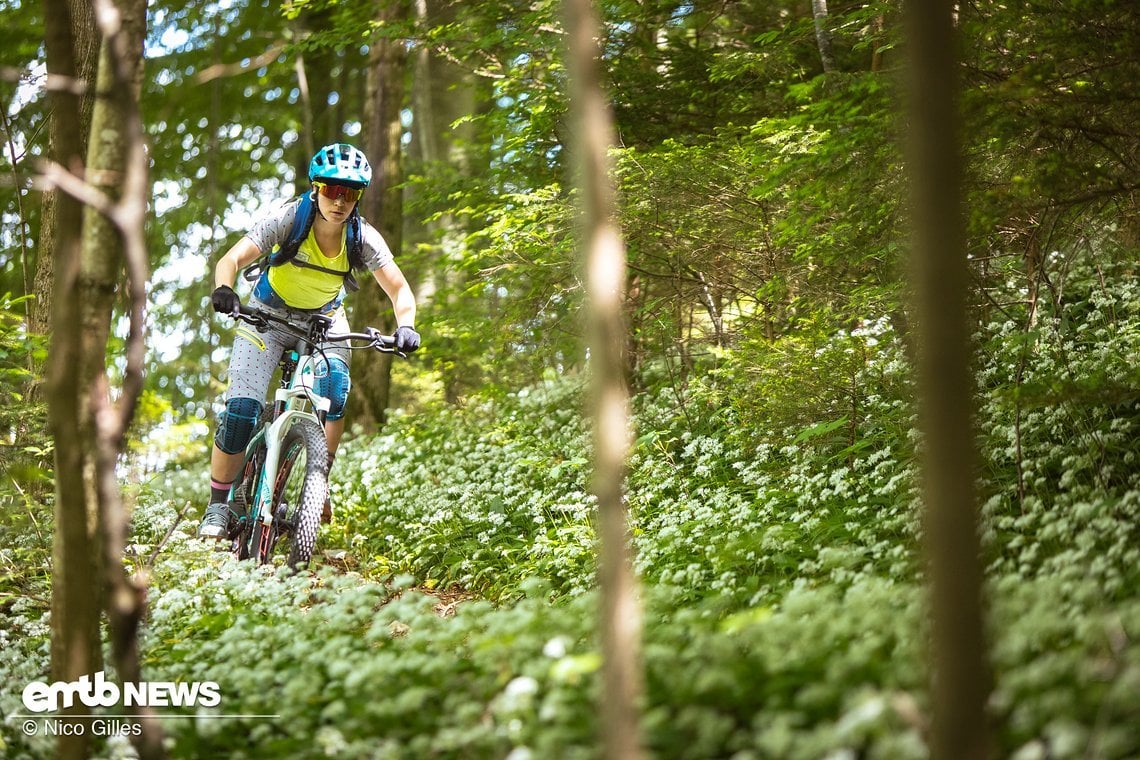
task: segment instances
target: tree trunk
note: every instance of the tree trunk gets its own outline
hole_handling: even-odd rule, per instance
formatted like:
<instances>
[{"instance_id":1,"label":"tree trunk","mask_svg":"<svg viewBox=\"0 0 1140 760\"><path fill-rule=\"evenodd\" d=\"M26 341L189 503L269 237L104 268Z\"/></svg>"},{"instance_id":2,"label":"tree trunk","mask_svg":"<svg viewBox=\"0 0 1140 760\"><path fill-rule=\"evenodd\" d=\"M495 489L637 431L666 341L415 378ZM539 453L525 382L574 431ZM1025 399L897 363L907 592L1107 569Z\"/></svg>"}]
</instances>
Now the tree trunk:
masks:
<instances>
[{"instance_id":1,"label":"tree trunk","mask_svg":"<svg viewBox=\"0 0 1140 760\"><path fill-rule=\"evenodd\" d=\"M80 424L82 406L79 380L74 371L80 357L78 286L82 208L76 200L55 190L46 192L36 283L37 299L32 330L51 334L46 371L49 429L54 440L55 488L52 597L51 680L69 682L102 669L99 626L100 610L95 545L97 519L93 510L89 512L84 477L86 460ZM57 164L81 176L85 140L80 131L82 106L77 96L53 88L48 94L52 114L49 157ZM45 0L45 48L48 73L73 81L77 75L75 32L71 4L62 0ZM60 758L86 757L90 740L83 736L61 736L56 749ZM67 714L83 715L90 712L78 701ZM82 31L87 38L96 37L93 26Z\"/></svg>"},{"instance_id":2,"label":"tree trunk","mask_svg":"<svg viewBox=\"0 0 1140 760\"><path fill-rule=\"evenodd\" d=\"M883 48L882 41L885 23L885 15L879 14L874 19L872 25L872 53L870 71L874 73L878 73L882 70L883 62Z\"/></svg>"},{"instance_id":3,"label":"tree trunk","mask_svg":"<svg viewBox=\"0 0 1140 760\"><path fill-rule=\"evenodd\" d=\"M591 486L597 498L600 541L599 571L601 637L603 653L603 695L599 706L603 736L603 755L613 760L630 760L644 756L639 724L638 701L643 690L639 650L641 621L630 554L627 516L623 500L626 459L630 448L629 413L623 351L627 337L623 317L623 289L626 279L626 254L617 220L617 206L607 151L614 145L612 116L602 90L598 41L601 29L591 0L566 0L572 110L583 194L592 391L594 406L594 471Z\"/></svg>"},{"instance_id":4,"label":"tree trunk","mask_svg":"<svg viewBox=\"0 0 1140 760\"><path fill-rule=\"evenodd\" d=\"M106 40L102 46L96 90L98 96L91 120L91 137L87 152L87 185L112 202L119 200L123 187L128 153L131 148L116 90L117 82L113 67L120 64L131 79L129 85L136 100L141 87L143 42L146 26L145 0L120 0L116 6L121 16L122 34L121 39L122 51L112 51ZM83 209L81 266L79 285L81 296L82 359L79 368L81 388L90 389L96 376L105 373L107 347L116 292L123 279L122 246L116 224L106 216L105 210L88 205Z\"/></svg>"},{"instance_id":5,"label":"tree trunk","mask_svg":"<svg viewBox=\"0 0 1140 760\"><path fill-rule=\"evenodd\" d=\"M470 177L472 170L472 146L478 144L475 122L468 119L457 125L456 120L479 112L478 82L469 67L436 52L428 44L420 43L414 54L411 100L413 112L413 128L409 154L429 176L445 165L447 171ZM464 250L468 221L465 216L446 213L424 225L422 237L409 241L409 248L425 242L418 250L428 250L430 254L417 256L417 266L409 274L418 300L424 302L441 297L449 300L438 308L445 310L467 283L462 279L471 276L461 267L455 266L456 257ZM432 363L440 370L446 401L456 404L466 388L478 380L479 371L470 357L448 342L431 344ZM414 0L418 38L425 39L430 28L456 23L461 7L439 0Z\"/></svg>"},{"instance_id":6,"label":"tree trunk","mask_svg":"<svg viewBox=\"0 0 1140 760\"><path fill-rule=\"evenodd\" d=\"M371 46L368 73L368 94L364 121L367 126L365 151L373 167L373 181L361 202L361 212L381 233L394 253L398 255L401 249L403 220L401 138L403 130L399 117L404 103L407 50L403 40L379 36ZM369 431L383 425L390 400L391 355L357 352L353 364L354 383L352 391L358 402L353 417ZM355 296L354 321L359 328L370 324L389 334L395 327L395 320L383 290L367 282ZM410 11L406 0L382 0L377 9L381 29L406 20Z\"/></svg>"},{"instance_id":7,"label":"tree trunk","mask_svg":"<svg viewBox=\"0 0 1140 760\"><path fill-rule=\"evenodd\" d=\"M908 9L913 78L910 110L913 189L915 289L918 319L920 407L924 439L925 540L931 584L933 703L931 755L936 760L987 758L990 746L984 719L989 690L982 608L982 571L979 558L978 511L973 487L975 454L972 427L972 385L967 304L968 275L961 204L961 162L958 143L957 76L953 26L953 0L911 3Z\"/></svg>"},{"instance_id":8,"label":"tree trunk","mask_svg":"<svg viewBox=\"0 0 1140 760\"><path fill-rule=\"evenodd\" d=\"M56 164L48 166L46 177L60 191L57 200L61 211L70 211L75 224L59 224L55 243L58 254L53 299L54 328L49 371L49 415L57 452L57 546L53 600L53 650L58 637L66 669L82 668L61 678L69 681L99 671L98 603L106 598L116 669L122 681L138 682L137 625L142 616L142 590L127 579L122 564L122 545L128 532L115 469L142 386L146 261L144 225L147 187L143 133L137 107L146 16L146 0L130 0L118 8L100 1L98 18L104 34L97 85L99 95L91 117L95 136L88 147L86 182ZM106 378L106 347L116 283L121 279L124 250L127 254L127 280L131 307L127 359L119 401L112 406ZM163 758L161 730L155 720L145 720L141 736L132 738L141 758ZM57 751L61 757L85 757L89 750L83 738L65 737ZM48 36L50 49L65 34L54 28ZM56 113L79 124L73 106ZM71 212L72 197L82 199L89 207ZM94 655L85 630L94 619ZM66 21L67 15L49 7L48 17ZM75 151L75 139L66 147ZM122 192L123 203L113 200ZM100 557L102 573L95 570Z\"/></svg>"},{"instance_id":9,"label":"tree trunk","mask_svg":"<svg viewBox=\"0 0 1140 760\"><path fill-rule=\"evenodd\" d=\"M86 0L45 0L46 35L56 39L56 51L49 53L48 72L86 88L94 85L101 40L95 26L92 4ZM80 206L72 199L73 209L60 209L57 190L48 190L43 193L39 244L33 286L34 295L29 330L37 334L47 334L53 322L52 293L55 282L54 240L58 229L77 230L79 218L71 215ZM94 101L90 89L81 96L51 90L48 97L54 102L49 130L49 157L78 176L82 176L89 127ZM57 48L67 43L66 60L60 57L65 53Z\"/></svg>"},{"instance_id":10,"label":"tree trunk","mask_svg":"<svg viewBox=\"0 0 1140 760\"><path fill-rule=\"evenodd\" d=\"M831 33L828 27L828 10L826 0L812 0L812 8L817 44L824 73L828 74L834 71L836 67L833 53Z\"/></svg>"},{"instance_id":11,"label":"tree trunk","mask_svg":"<svg viewBox=\"0 0 1140 760\"><path fill-rule=\"evenodd\" d=\"M143 385L147 258L144 225L148 200L147 161L138 102L141 87L143 46L146 30L146 0L120 0L116 7L107 0L98 0L98 17L104 36L97 83L98 97L92 118L92 136L88 152L89 181L81 189L88 201L84 216L79 290L83 336L78 375L90 407L83 418L90 431L83 440L91 442L90 458L94 465L91 488L98 507L102 540L103 578L112 657L119 680L125 684L143 681L138 654L138 627L145 610L144 584L127 577L123 562L123 547L129 533L129 520L121 497L116 469ZM106 370L107 342L118 283L125 282L130 327L122 386L117 401L112 401ZM165 757L162 730L150 708L134 706L130 710L140 721L141 733L130 738L142 760Z\"/></svg>"},{"instance_id":12,"label":"tree trunk","mask_svg":"<svg viewBox=\"0 0 1140 760\"><path fill-rule=\"evenodd\" d=\"M332 130L328 101L332 88L331 72L336 62L336 54L329 49L311 47L297 52L294 62L300 96L301 134L298 141L301 154L294 153L296 178L295 187L297 193L304 192L308 187L308 169L311 158L320 147L338 140L341 134L339 124ZM315 30L327 29L332 23L331 14L328 9L313 10L308 6L303 6L303 10L291 27L295 40L302 41Z\"/></svg>"}]
</instances>

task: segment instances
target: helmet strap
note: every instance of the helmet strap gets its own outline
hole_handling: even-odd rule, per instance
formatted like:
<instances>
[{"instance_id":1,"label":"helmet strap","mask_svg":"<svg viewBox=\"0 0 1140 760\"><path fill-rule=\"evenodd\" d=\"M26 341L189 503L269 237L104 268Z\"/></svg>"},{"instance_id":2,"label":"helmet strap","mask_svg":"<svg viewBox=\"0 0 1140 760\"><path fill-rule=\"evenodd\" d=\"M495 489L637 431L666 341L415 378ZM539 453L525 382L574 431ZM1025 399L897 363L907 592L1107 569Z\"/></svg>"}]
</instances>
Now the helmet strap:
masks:
<instances>
[{"instance_id":1,"label":"helmet strap","mask_svg":"<svg viewBox=\"0 0 1140 760\"><path fill-rule=\"evenodd\" d=\"M311 198L317 214L325 221L329 221L320 209L319 194L318 190L315 187L311 189Z\"/></svg>"}]
</instances>

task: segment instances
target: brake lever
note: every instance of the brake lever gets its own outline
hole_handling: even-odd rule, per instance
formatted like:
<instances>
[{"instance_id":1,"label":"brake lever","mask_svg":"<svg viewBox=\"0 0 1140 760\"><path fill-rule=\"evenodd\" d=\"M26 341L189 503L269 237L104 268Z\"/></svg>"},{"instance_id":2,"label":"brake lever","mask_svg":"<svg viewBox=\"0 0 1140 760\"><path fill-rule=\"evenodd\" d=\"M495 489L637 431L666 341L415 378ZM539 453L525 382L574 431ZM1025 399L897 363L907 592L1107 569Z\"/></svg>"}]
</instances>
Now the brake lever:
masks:
<instances>
[{"instance_id":1,"label":"brake lever","mask_svg":"<svg viewBox=\"0 0 1140 760\"><path fill-rule=\"evenodd\" d=\"M269 320L262 316L240 312L240 306L228 315L238 321L243 321L261 331L269 327Z\"/></svg>"},{"instance_id":2,"label":"brake lever","mask_svg":"<svg viewBox=\"0 0 1140 760\"><path fill-rule=\"evenodd\" d=\"M371 347L378 352L398 355L402 358L407 359L409 354L395 348L395 346L382 340L387 337L377 329L373 327L367 327L367 332L371 340Z\"/></svg>"},{"instance_id":3,"label":"brake lever","mask_svg":"<svg viewBox=\"0 0 1140 760\"><path fill-rule=\"evenodd\" d=\"M396 355L407 360L408 354L395 348L392 346L388 346L374 341L372 345L373 349L381 353L386 353Z\"/></svg>"}]
</instances>

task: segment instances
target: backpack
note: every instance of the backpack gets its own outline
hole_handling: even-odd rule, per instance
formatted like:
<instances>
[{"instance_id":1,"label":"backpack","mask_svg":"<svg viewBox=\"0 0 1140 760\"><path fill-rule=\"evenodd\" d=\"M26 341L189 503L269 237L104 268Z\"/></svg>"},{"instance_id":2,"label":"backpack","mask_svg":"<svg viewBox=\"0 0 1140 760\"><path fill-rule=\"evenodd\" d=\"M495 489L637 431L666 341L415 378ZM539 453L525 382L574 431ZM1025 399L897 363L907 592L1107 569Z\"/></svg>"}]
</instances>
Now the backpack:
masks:
<instances>
[{"instance_id":1,"label":"backpack","mask_svg":"<svg viewBox=\"0 0 1140 760\"><path fill-rule=\"evenodd\" d=\"M295 261L300 246L309 235L317 212L317 205L311 193L305 193L300 196L298 208L291 228L286 238L267 258L267 267L279 266L289 263L299 267L312 269L326 273L343 276L345 290L351 292L358 290L358 285L352 271L364 268L363 256L362 221L357 208L354 207L347 222L346 241L349 269L345 271L331 269L307 262Z\"/></svg>"}]
</instances>

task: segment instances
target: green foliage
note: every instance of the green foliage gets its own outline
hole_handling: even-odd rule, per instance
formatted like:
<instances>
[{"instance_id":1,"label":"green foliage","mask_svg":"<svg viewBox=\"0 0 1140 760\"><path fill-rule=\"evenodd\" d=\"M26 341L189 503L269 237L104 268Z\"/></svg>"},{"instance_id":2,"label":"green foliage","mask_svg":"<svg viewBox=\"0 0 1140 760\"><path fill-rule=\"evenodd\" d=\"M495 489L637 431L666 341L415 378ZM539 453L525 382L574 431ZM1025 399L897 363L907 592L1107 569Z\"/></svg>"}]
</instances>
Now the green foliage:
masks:
<instances>
[{"instance_id":1,"label":"green foliage","mask_svg":"<svg viewBox=\"0 0 1140 760\"><path fill-rule=\"evenodd\" d=\"M419 311L418 319L424 326L425 346L424 360L448 385L447 397L454 401L489 387L509 389L542 377L544 370L552 366L573 367L580 363L580 303L573 227L574 204L560 185L555 184L528 192L508 193L490 201L476 191L460 191L471 205L464 212L482 218L484 225L464 238L461 258L447 250L442 254L452 267L439 277L438 289ZM416 179L416 206L426 212L438 198L431 191L431 177ZM543 271L543 277L533 277L536 270Z\"/></svg>"},{"instance_id":2,"label":"green foliage","mask_svg":"<svg viewBox=\"0 0 1140 760\"><path fill-rule=\"evenodd\" d=\"M1135 587L1140 552L1135 541L1140 508L1137 441L1140 434L1140 374L1133 359L1140 348L1140 289L1133 274L1109 276L1109 287L1101 283L1104 270L1081 273L1079 267L1069 281L1069 299L1056 312L1043 314L1032 331L1020 331L1010 322L990 326L993 338L988 344L996 359L979 374L979 382L992 389L994 402L982 408L981 423L988 452L985 509L1001 550L993 561L1002 572L1023 576L1049 575L1095 577L1110 597L1128 596ZM1120 567L1134 569L1121 575Z\"/></svg>"},{"instance_id":3,"label":"green foliage","mask_svg":"<svg viewBox=\"0 0 1140 760\"><path fill-rule=\"evenodd\" d=\"M24 294L35 270L35 245L40 215L40 203L29 187L35 159L46 153L47 123L46 98L37 89L45 72L36 66L43 43L42 4L17 0L0 6L0 19L5 29L5 44L0 52L0 67L5 73L0 85L0 147L0 174L6 179L0 186L0 287L0 293Z\"/></svg>"},{"instance_id":4,"label":"green foliage","mask_svg":"<svg viewBox=\"0 0 1140 760\"><path fill-rule=\"evenodd\" d=\"M25 298L14 298L6 294L0 297L0 473L0 513L5 517L0 522L0 602L11 592L38 594L43 592L43 576L49 564L52 520L49 501L44 496L51 492L52 444L46 433L46 409L36 394L28 397L36 382L30 367L33 360L42 362L44 358L43 340L26 332L22 324Z\"/></svg>"},{"instance_id":5,"label":"green foliage","mask_svg":"<svg viewBox=\"0 0 1140 760\"><path fill-rule=\"evenodd\" d=\"M190 537L204 485L200 469L162 477L141 493L134 521L137 565L170 533L177 511L192 513L157 555L144 646L147 678L219 681L225 713L281 716L228 722L202 717L169 721L175 756L308 757L318 754L394 757L597 757L598 652L591 501L585 484L590 453L577 376L553 376L526 391L396 417L382 436L351 440L333 475L337 522L321 536L333 559L310 575L260 569L197 548ZM928 719L923 580L919 562L914 423L903 349L882 323L773 343L782 361L744 375L729 350L719 370L682 388L651 372L636 402L637 446L630 463L628 494L644 600L645 737L658 757L927 757L923 728ZM1140 751L1133 731L1140 689L1140 656L1131 634L1140 625L1135 528L1137 521L1135 355L1140 328L1140 290L1128 268L1101 268L1070 279L1069 301L1027 333L1007 323L979 327L979 410L994 693L990 703L1000 757L1128 757ZM0 659L6 680L27 681L46 663L40 607L25 599L12 606L20 646ZM1012 438L1020 406L1020 447ZM1018 460L1026 495L1019 504ZM24 743L5 726L4 741ZM857 414L847 392L858 388Z\"/></svg>"},{"instance_id":6,"label":"green foliage","mask_svg":"<svg viewBox=\"0 0 1140 760\"><path fill-rule=\"evenodd\" d=\"M526 583L527 596L507 607L464 601L447 614L438 599L407 589L407 576L384 588L352 574L281 575L189 553L160 564L146 648L150 678L218 681L226 713L279 715L274 719L170 721L176 756L308 757L315 753L400 757L597 756L595 704L600 656L593 638L597 600L593 592L550 606L543 583ZM922 732L926 706L921 629L921 593L913 585L866 577L847 589L798 587L774 605L749 608L725 617L701 605L683 605L668 587L651 586L645 592L646 741L656 756L686 758L724 756L814 758L837 752L869 752L871 756L926 758ZM995 715L1009 721L1001 738L1002 756L1044 747L1058 757L1078 757L1091 740L1109 757L1126 757L1137 748L1129 727L1140 661L1120 636L1140 622L1140 606L1133 601L1110 613L1096 612L1096 583L1084 580L1064 591L1053 578L998 585L993 610L996 676Z\"/></svg>"},{"instance_id":7,"label":"green foliage","mask_svg":"<svg viewBox=\"0 0 1140 760\"><path fill-rule=\"evenodd\" d=\"M353 757L504 756L513 745L536 740L561 747L568 735L588 748L590 706L581 690L582 676L563 664L564 675L550 675L556 660L542 652L558 631L560 647L588 654L589 616L582 607L550 608L538 597L501 612L482 602L463 605L448 619L432 610L437 601L423 594L391 590L350 575L277 577L229 562L194 568L155 604L148 657L154 672L174 677L218 680L227 712L280 714L278 721L256 720L225 726L216 721L188 721L178 733L177 756L191 757L222 753L235 757L309 757L315 753ZM538 704L530 704L537 678L549 686L544 697L575 730L536 732ZM303 615L310 606L320 614ZM558 676L569 683L559 689Z\"/></svg>"},{"instance_id":8,"label":"green foliage","mask_svg":"<svg viewBox=\"0 0 1140 760\"><path fill-rule=\"evenodd\" d=\"M49 606L53 516L51 510L52 443L47 435L45 405L27 397L35 376L28 370L31 359L43 362L43 340L27 333L22 326L24 299L0 296L0 496L0 679L6 684L25 684L46 675L49 648L47 611ZM0 755L7 757L47 756L47 752L30 755L34 745L7 719L0 730ZM19 698L20 689L5 688L0 694L0 716L23 711Z\"/></svg>"},{"instance_id":9,"label":"green foliage","mask_svg":"<svg viewBox=\"0 0 1140 760\"><path fill-rule=\"evenodd\" d=\"M24 590L18 594L10 593L8 584L0 584L0 672L6 685L0 691L0 714L5 718L0 724L0 754L7 758L47 758L52 756L53 742L37 737L28 738L20 729L18 722L8 719L11 714L25 713L20 694L23 686L32 681L44 680L50 669L50 654L48 600Z\"/></svg>"},{"instance_id":10,"label":"green foliage","mask_svg":"<svg viewBox=\"0 0 1140 760\"><path fill-rule=\"evenodd\" d=\"M498 402L487 402L465 411L441 409L430 415L394 417L384 435L366 442L348 443L338 456L332 489L338 515L337 540L346 541L369 573L407 572L435 588L457 584L495 597L514 593L523 579L538 574L561 593L580 593L592 584L594 531L588 516L593 502L584 482L587 451L586 433L581 422L578 382L551 380Z\"/></svg>"},{"instance_id":11,"label":"green foliage","mask_svg":"<svg viewBox=\"0 0 1140 760\"><path fill-rule=\"evenodd\" d=\"M1035 214L1049 206L1077 208L1094 212L1104 204L1129 203L1126 192L1118 196L1115 189L1135 184L1133 169L1126 158L1136 146L1136 134L1120 127L1133 121L1136 109L1127 101L1140 67L1129 40L1140 31L1140 21L1132 9L1119 2L1074 2L1063 6L1031 0L1015 7L993 6L971 8L963 17L964 34L978 43L964 48L967 83L965 107L970 126L984 131L972 141L985 153L975 168L988 196L1015 213ZM1097 75L1090 76L1088 63L1095 60Z\"/></svg>"}]
</instances>

